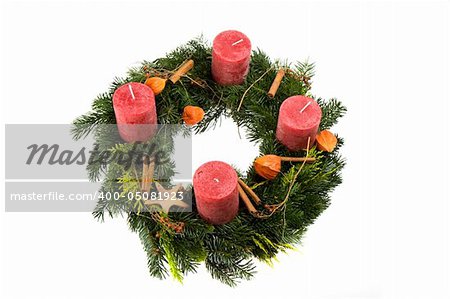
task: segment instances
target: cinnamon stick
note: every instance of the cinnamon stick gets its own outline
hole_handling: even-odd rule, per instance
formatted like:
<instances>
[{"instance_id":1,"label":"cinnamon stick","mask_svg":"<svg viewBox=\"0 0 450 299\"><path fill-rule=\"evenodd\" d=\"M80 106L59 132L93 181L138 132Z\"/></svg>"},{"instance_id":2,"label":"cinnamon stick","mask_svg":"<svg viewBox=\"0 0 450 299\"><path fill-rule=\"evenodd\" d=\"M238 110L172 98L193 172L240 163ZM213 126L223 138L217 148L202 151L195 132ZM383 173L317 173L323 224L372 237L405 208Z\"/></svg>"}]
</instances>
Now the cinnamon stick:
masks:
<instances>
[{"instance_id":1,"label":"cinnamon stick","mask_svg":"<svg viewBox=\"0 0 450 299\"><path fill-rule=\"evenodd\" d=\"M155 165L154 159L152 159L148 156L144 156L143 168L143 172L141 188L143 192L148 192L150 191L154 173Z\"/></svg>"},{"instance_id":2,"label":"cinnamon stick","mask_svg":"<svg viewBox=\"0 0 450 299\"><path fill-rule=\"evenodd\" d=\"M190 70L192 69L194 65L194 61L191 59L181 65L169 79L172 83L176 83L180 78Z\"/></svg>"},{"instance_id":3,"label":"cinnamon stick","mask_svg":"<svg viewBox=\"0 0 450 299\"><path fill-rule=\"evenodd\" d=\"M141 190L144 191L146 186L146 180L148 175L149 165L149 158L146 154L143 158L143 167L141 183Z\"/></svg>"},{"instance_id":4,"label":"cinnamon stick","mask_svg":"<svg viewBox=\"0 0 450 299\"><path fill-rule=\"evenodd\" d=\"M278 89L285 74L285 70L284 69L280 69L277 73L273 82L268 92L268 96L272 98L274 97Z\"/></svg>"},{"instance_id":5,"label":"cinnamon stick","mask_svg":"<svg viewBox=\"0 0 450 299\"><path fill-rule=\"evenodd\" d=\"M281 159L281 161L298 162L315 162L316 160L316 158L312 157L280 157Z\"/></svg>"},{"instance_id":6,"label":"cinnamon stick","mask_svg":"<svg viewBox=\"0 0 450 299\"><path fill-rule=\"evenodd\" d=\"M246 206L248 210L251 214L256 214L257 212L256 208L253 205L247 195L242 188L240 184L238 184L238 188L239 194L242 200Z\"/></svg>"},{"instance_id":7,"label":"cinnamon stick","mask_svg":"<svg viewBox=\"0 0 450 299\"><path fill-rule=\"evenodd\" d=\"M241 187L247 192L257 205L259 205L261 204L261 200L260 199L254 191L247 185L245 183L242 179L239 178L238 181Z\"/></svg>"}]
</instances>

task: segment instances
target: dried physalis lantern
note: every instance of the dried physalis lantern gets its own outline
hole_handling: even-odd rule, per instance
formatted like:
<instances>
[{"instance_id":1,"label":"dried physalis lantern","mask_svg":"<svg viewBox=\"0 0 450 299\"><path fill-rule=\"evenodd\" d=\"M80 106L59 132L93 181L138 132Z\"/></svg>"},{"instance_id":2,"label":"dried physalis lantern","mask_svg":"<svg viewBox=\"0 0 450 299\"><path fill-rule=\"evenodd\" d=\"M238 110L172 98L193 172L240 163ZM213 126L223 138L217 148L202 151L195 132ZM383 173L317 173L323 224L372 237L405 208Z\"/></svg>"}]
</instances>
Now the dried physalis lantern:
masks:
<instances>
[{"instance_id":1,"label":"dried physalis lantern","mask_svg":"<svg viewBox=\"0 0 450 299\"><path fill-rule=\"evenodd\" d=\"M316 158L308 157L283 157L275 155L265 155L257 158L254 162L254 166L257 174L266 179L271 180L277 176L281 169L281 161L296 162L314 162Z\"/></svg>"},{"instance_id":2,"label":"dried physalis lantern","mask_svg":"<svg viewBox=\"0 0 450 299\"><path fill-rule=\"evenodd\" d=\"M327 130L323 130L316 136L317 148L322 151L331 152L333 151L337 144L337 139L335 135L329 131Z\"/></svg>"},{"instance_id":3,"label":"dried physalis lantern","mask_svg":"<svg viewBox=\"0 0 450 299\"><path fill-rule=\"evenodd\" d=\"M202 108L195 106L188 106L184 107L183 115L182 117L186 125L194 125L198 123L203 119L204 115L204 111Z\"/></svg>"},{"instance_id":4,"label":"dried physalis lantern","mask_svg":"<svg viewBox=\"0 0 450 299\"><path fill-rule=\"evenodd\" d=\"M151 88L155 95L157 95L159 94L164 90L166 83L167 80L159 77L151 77L146 79L145 84Z\"/></svg>"},{"instance_id":5,"label":"dried physalis lantern","mask_svg":"<svg viewBox=\"0 0 450 299\"><path fill-rule=\"evenodd\" d=\"M266 179L272 180L273 179L277 176L281 169L281 160L279 156L273 155L263 155L265 156L258 157L254 162L254 166L257 173L261 176Z\"/></svg>"}]
</instances>

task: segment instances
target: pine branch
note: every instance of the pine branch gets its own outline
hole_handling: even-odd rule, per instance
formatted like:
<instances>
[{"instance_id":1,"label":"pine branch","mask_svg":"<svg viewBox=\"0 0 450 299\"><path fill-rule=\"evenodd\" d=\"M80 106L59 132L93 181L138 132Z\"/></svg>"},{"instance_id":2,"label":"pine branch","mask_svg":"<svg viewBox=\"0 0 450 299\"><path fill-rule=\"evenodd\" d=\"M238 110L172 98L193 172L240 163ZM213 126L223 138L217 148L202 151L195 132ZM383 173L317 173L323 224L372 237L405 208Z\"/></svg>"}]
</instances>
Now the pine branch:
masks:
<instances>
[{"instance_id":1,"label":"pine branch","mask_svg":"<svg viewBox=\"0 0 450 299\"><path fill-rule=\"evenodd\" d=\"M334 98L328 101L324 101L323 99L319 98L316 100L322 109L322 117L320 126L320 130L330 129L333 125L337 124L338 120L345 114L347 110L345 106L341 102Z\"/></svg>"}]
</instances>

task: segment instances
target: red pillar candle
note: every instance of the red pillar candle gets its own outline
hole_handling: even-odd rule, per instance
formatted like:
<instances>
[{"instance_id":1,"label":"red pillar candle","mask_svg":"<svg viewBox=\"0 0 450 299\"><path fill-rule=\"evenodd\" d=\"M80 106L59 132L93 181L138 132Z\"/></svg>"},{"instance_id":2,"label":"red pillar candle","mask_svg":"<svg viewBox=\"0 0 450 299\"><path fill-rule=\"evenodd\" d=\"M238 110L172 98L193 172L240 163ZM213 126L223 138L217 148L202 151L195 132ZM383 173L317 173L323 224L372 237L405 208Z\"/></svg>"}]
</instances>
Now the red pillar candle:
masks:
<instances>
[{"instance_id":1,"label":"red pillar candle","mask_svg":"<svg viewBox=\"0 0 450 299\"><path fill-rule=\"evenodd\" d=\"M294 151L302 150L307 148L308 140L310 137L310 146L315 142L315 138L321 121L322 113L320 106L313 99L303 96L293 96L286 99L282 104L279 110L278 123L277 125L276 136L279 141L286 146L289 150Z\"/></svg>"},{"instance_id":2,"label":"red pillar candle","mask_svg":"<svg viewBox=\"0 0 450 299\"><path fill-rule=\"evenodd\" d=\"M251 43L248 37L244 34L238 31L232 30L222 32L216 36L213 42L212 55L212 75L214 80L221 85L237 85L243 83L249 70L249 66L251 53Z\"/></svg>"},{"instance_id":3,"label":"red pillar candle","mask_svg":"<svg viewBox=\"0 0 450 299\"><path fill-rule=\"evenodd\" d=\"M211 161L200 166L196 171L193 178L193 186L197 208L200 216L208 222L215 225L224 224L231 221L237 214L239 206L238 184L238 180L236 172L231 166L226 163L219 161Z\"/></svg>"},{"instance_id":4,"label":"red pillar candle","mask_svg":"<svg viewBox=\"0 0 450 299\"><path fill-rule=\"evenodd\" d=\"M119 134L126 142L147 141L154 133L157 122L157 118L154 93L151 88L141 83L132 82L120 86L115 92L113 96L113 103Z\"/></svg>"}]
</instances>

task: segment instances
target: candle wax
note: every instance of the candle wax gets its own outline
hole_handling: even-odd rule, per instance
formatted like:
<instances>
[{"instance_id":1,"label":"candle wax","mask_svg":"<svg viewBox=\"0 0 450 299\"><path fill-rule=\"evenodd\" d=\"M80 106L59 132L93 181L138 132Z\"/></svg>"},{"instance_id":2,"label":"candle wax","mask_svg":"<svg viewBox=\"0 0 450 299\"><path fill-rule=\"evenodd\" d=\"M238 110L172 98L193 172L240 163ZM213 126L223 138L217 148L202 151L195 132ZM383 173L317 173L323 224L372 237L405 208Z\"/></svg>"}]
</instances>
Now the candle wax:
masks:
<instances>
[{"instance_id":1,"label":"candle wax","mask_svg":"<svg viewBox=\"0 0 450 299\"><path fill-rule=\"evenodd\" d=\"M286 99L282 104L279 110L278 122L277 126L276 135L277 139L291 151L297 151L307 149L308 140L310 137L310 147L314 144L320 123L322 112L320 106L313 99L303 96L293 96Z\"/></svg>"},{"instance_id":2,"label":"candle wax","mask_svg":"<svg viewBox=\"0 0 450 299\"><path fill-rule=\"evenodd\" d=\"M115 92L113 96L113 104L118 128L120 136L127 142L147 141L154 133L157 122L157 118L154 93L151 88L141 83L132 82L120 86Z\"/></svg>"},{"instance_id":3,"label":"candle wax","mask_svg":"<svg viewBox=\"0 0 450 299\"><path fill-rule=\"evenodd\" d=\"M212 57L212 76L217 83L221 85L237 85L243 83L248 72L251 54L251 43L248 37L244 34L238 31L232 30L222 32L218 35L216 37L213 42Z\"/></svg>"},{"instance_id":4,"label":"candle wax","mask_svg":"<svg viewBox=\"0 0 450 299\"><path fill-rule=\"evenodd\" d=\"M231 166L226 163L219 161L211 161L200 166L196 171L193 178L193 185L196 203L198 211L201 217L211 224L223 224L229 222L236 216L239 207L238 186L238 180L236 172Z\"/></svg>"}]
</instances>

